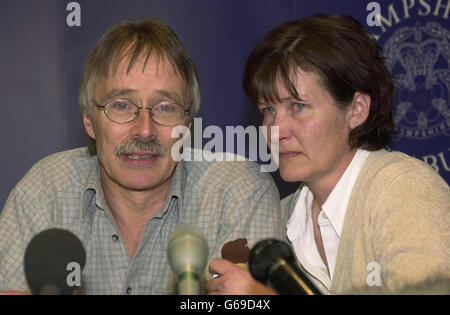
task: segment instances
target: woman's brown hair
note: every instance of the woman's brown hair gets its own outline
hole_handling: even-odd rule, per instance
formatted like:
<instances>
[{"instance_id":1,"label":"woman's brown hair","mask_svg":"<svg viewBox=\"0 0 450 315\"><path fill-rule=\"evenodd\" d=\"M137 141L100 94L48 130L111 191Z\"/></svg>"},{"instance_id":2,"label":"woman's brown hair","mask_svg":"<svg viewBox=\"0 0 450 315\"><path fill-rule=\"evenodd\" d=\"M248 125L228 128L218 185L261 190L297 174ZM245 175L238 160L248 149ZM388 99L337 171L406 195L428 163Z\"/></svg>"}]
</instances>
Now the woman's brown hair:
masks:
<instances>
[{"instance_id":1,"label":"woman's brown hair","mask_svg":"<svg viewBox=\"0 0 450 315\"><path fill-rule=\"evenodd\" d=\"M252 103L279 101L277 83L280 78L285 87L293 97L299 97L291 79L297 68L315 73L318 77L321 84L333 98L339 108L344 109L351 104L356 91L367 94L371 97L370 114L365 122L352 130L349 137L350 145L354 148L361 148L372 151L386 147L390 142L394 133L393 104L393 83L392 76L384 64L384 59L381 54L381 50L371 35L364 29L360 23L351 17L340 15L327 15L319 14L314 16L282 24L270 31L254 49L247 60L243 78L243 87Z\"/></svg>"}]
</instances>

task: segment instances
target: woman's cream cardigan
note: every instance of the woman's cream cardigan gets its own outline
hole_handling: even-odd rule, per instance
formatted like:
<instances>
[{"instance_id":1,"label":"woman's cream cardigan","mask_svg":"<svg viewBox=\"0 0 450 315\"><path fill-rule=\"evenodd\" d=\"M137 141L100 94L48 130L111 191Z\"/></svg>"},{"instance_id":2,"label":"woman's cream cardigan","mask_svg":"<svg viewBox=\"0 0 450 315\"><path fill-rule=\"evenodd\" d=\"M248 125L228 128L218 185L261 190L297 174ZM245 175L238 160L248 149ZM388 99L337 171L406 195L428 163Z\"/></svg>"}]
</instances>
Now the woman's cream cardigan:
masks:
<instances>
[{"instance_id":1,"label":"woman's cream cardigan","mask_svg":"<svg viewBox=\"0 0 450 315\"><path fill-rule=\"evenodd\" d=\"M332 281L331 294L339 294L445 293L450 294L450 189L448 184L440 177L436 171L424 163L403 153L380 151L371 152L363 167L352 191L347 209L336 260L336 265ZM282 210L285 223L294 209L300 190L282 200Z\"/></svg>"}]
</instances>

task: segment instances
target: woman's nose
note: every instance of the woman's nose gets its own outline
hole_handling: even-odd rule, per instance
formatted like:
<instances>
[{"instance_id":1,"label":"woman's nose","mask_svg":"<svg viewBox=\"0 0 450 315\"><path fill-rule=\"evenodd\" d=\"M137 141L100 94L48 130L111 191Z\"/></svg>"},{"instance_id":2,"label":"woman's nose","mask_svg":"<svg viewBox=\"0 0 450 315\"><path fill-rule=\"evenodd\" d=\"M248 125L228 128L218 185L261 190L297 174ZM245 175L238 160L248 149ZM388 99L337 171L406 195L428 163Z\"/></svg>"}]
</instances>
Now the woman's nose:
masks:
<instances>
[{"instance_id":1,"label":"woman's nose","mask_svg":"<svg viewBox=\"0 0 450 315\"><path fill-rule=\"evenodd\" d=\"M291 134L290 129L291 123L292 123L290 118L287 114L281 113L277 113L269 127L269 131L271 135L274 134L270 137L272 142L278 140L278 142L281 142L289 138ZM277 128L272 128L275 127Z\"/></svg>"}]
</instances>

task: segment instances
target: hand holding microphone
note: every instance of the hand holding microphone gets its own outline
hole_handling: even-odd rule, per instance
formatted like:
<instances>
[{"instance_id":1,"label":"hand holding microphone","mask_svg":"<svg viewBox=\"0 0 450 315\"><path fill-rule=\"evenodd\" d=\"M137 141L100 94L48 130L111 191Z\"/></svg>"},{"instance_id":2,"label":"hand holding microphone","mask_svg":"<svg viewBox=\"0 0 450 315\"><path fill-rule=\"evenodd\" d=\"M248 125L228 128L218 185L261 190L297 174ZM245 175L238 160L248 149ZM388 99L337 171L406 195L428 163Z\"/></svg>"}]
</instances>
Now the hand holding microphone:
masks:
<instances>
[{"instance_id":1,"label":"hand holding microphone","mask_svg":"<svg viewBox=\"0 0 450 315\"><path fill-rule=\"evenodd\" d=\"M207 289L210 294L221 294L228 295L232 294L247 295L268 295L276 293L268 287L257 281L250 274L248 265L250 250L247 246L248 242L246 238L240 238L233 241L230 241L224 244L221 249L222 259L214 259L210 262L209 269L214 279L209 281L207 284Z\"/></svg>"},{"instance_id":2,"label":"hand holding microphone","mask_svg":"<svg viewBox=\"0 0 450 315\"><path fill-rule=\"evenodd\" d=\"M270 286L280 294L320 295L320 292L301 271L297 266L295 256L289 245L282 241L269 239L258 242L252 249L250 254L249 265L252 276L259 281Z\"/></svg>"},{"instance_id":3,"label":"hand holding microphone","mask_svg":"<svg viewBox=\"0 0 450 315\"><path fill-rule=\"evenodd\" d=\"M272 288L279 294L295 294L320 295L321 293L297 267L295 257L289 245L281 241L268 239L259 242L251 249L248 263L250 272L237 266L227 259L213 259L208 268L213 275L218 273L219 277L209 280L206 287L210 294L273 294ZM177 277L177 293L190 295L201 294L200 283L200 277L206 265L208 254L208 246L202 232L193 226L183 226L172 232L167 250L169 262ZM242 247L247 243L240 239L229 244L224 252L236 250L236 253L227 252L228 257L243 253Z\"/></svg>"},{"instance_id":4,"label":"hand holding microphone","mask_svg":"<svg viewBox=\"0 0 450 315\"><path fill-rule=\"evenodd\" d=\"M289 245L284 242L277 240L264 240L259 242L251 249L248 264L250 273L235 266L231 262L224 259L215 259L211 261L209 269L212 273L216 273L221 276L208 282L207 287L210 294L272 294L276 293L281 294L320 295L320 292L300 270L297 266L295 257Z\"/></svg>"},{"instance_id":5,"label":"hand holding microphone","mask_svg":"<svg viewBox=\"0 0 450 315\"><path fill-rule=\"evenodd\" d=\"M217 274L218 276L209 281L206 286L208 293L212 295L271 295L276 293L268 287L257 281L253 278L248 270L237 265L226 259L214 259L210 263L209 268L210 274Z\"/></svg>"}]
</instances>

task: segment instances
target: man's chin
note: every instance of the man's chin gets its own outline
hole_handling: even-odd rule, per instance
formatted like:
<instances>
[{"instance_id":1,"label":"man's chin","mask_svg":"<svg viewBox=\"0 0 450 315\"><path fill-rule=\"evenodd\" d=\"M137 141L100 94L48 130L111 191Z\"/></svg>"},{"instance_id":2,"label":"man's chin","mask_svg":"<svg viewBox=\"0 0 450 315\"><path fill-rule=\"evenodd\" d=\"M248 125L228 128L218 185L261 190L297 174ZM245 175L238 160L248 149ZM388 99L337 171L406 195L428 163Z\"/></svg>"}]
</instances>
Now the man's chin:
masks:
<instances>
[{"instance_id":1,"label":"man's chin","mask_svg":"<svg viewBox=\"0 0 450 315\"><path fill-rule=\"evenodd\" d=\"M123 189L129 191L143 192L157 189L168 184L168 180L172 177L174 170L176 166L168 165L159 159L158 163L145 166L132 166L121 164L107 171L103 168L102 181L120 186Z\"/></svg>"},{"instance_id":2,"label":"man's chin","mask_svg":"<svg viewBox=\"0 0 450 315\"><path fill-rule=\"evenodd\" d=\"M163 166L159 166L158 170L145 171L122 174L121 181L120 185L128 191L145 192L153 190L157 190L163 187L170 185L170 181L173 175L174 169L170 171L164 168L163 172Z\"/></svg>"},{"instance_id":3,"label":"man's chin","mask_svg":"<svg viewBox=\"0 0 450 315\"><path fill-rule=\"evenodd\" d=\"M127 178L124 182L120 183L120 186L125 189L129 191L143 192L152 190L156 189L161 186L163 186L166 181L162 179L160 180L156 180L155 178L143 179L136 179L134 180L130 178Z\"/></svg>"}]
</instances>

